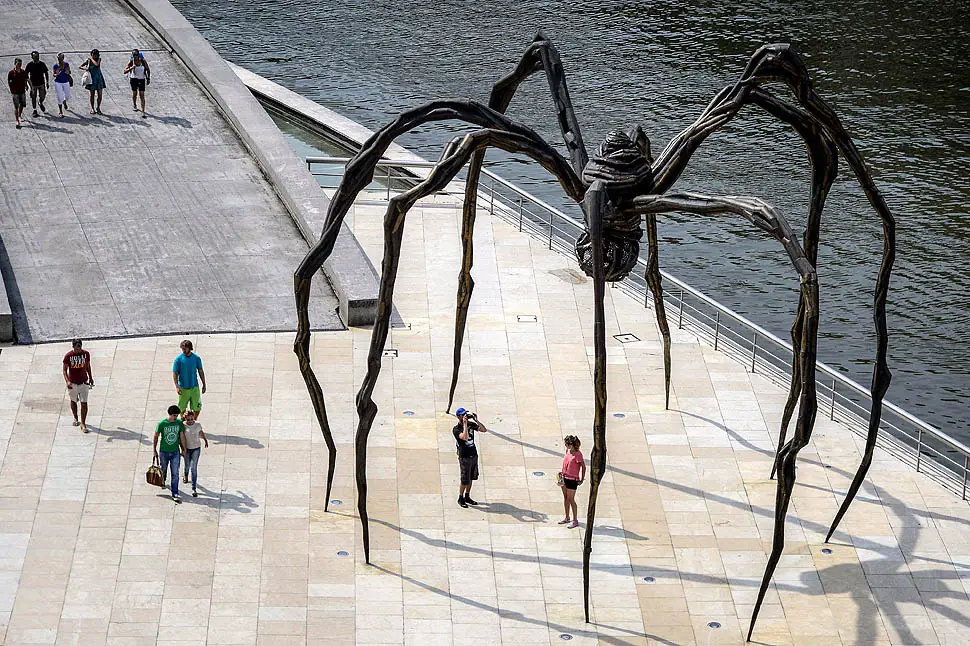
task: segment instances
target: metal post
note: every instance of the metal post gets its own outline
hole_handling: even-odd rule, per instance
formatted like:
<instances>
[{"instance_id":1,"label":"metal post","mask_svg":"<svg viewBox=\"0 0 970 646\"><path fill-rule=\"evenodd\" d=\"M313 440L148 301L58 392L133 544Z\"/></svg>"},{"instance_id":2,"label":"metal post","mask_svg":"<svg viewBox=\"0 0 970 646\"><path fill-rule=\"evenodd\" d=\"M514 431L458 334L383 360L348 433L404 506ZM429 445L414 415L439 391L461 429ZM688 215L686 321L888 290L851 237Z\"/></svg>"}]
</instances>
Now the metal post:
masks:
<instances>
[{"instance_id":1,"label":"metal post","mask_svg":"<svg viewBox=\"0 0 970 646\"><path fill-rule=\"evenodd\" d=\"M715 314L714 340L714 350L716 351L718 350L719 330L719 311L716 311Z\"/></svg>"},{"instance_id":2,"label":"metal post","mask_svg":"<svg viewBox=\"0 0 970 646\"><path fill-rule=\"evenodd\" d=\"M966 500L967 498L967 470L970 469L970 455L964 455L963 458L963 499Z\"/></svg>"},{"instance_id":3,"label":"metal post","mask_svg":"<svg viewBox=\"0 0 970 646\"><path fill-rule=\"evenodd\" d=\"M684 300L684 291L682 287L680 290L679 314L678 321L678 329L682 329L683 318Z\"/></svg>"},{"instance_id":4,"label":"metal post","mask_svg":"<svg viewBox=\"0 0 970 646\"><path fill-rule=\"evenodd\" d=\"M520 196L518 199L518 227L520 233L522 231L523 215L523 198Z\"/></svg>"},{"instance_id":5,"label":"metal post","mask_svg":"<svg viewBox=\"0 0 970 646\"><path fill-rule=\"evenodd\" d=\"M831 389L831 395L830 416L830 420L834 420L834 413L835 407L836 393L837 379L833 378Z\"/></svg>"},{"instance_id":6,"label":"metal post","mask_svg":"<svg viewBox=\"0 0 970 646\"><path fill-rule=\"evenodd\" d=\"M494 206L495 184L495 180L493 179L490 186L490 204L489 211L490 215L494 215Z\"/></svg>"},{"instance_id":7,"label":"metal post","mask_svg":"<svg viewBox=\"0 0 970 646\"><path fill-rule=\"evenodd\" d=\"M387 194L387 201L390 201L391 183L390 184L391 176L391 167L387 165L387 175L386 179L387 191L386 196Z\"/></svg>"},{"instance_id":8,"label":"metal post","mask_svg":"<svg viewBox=\"0 0 970 646\"><path fill-rule=\"evenodd\" d=\"M916 460L916 470L918 474L920 472L921 458L921 452L922 434L923 432L921 427L918 432L918 441L916 451L917 451Z\"/></svg>"},{"instance_id":9,"label":"metal post","mask_svg":"<svg viewBox=\"0 0 970 646\"><path fill-rule=\"evenodd\" d=\"M552 250L553 230L553 218L554 216L552 211L549 211L549 224L548 249Z\"/></svg>"},{"instance_id":10,"label":"metal post","mask_svg":"<svg viewBox=\"0 0 970 646\"><path fill-rule=\"evenodd\" d=\"M754 374L756 367L756 360L757 340L758 336L757 333L754 333L752 341L752 350L751 369L751 373Z\"/></svg>"}]
</instances>

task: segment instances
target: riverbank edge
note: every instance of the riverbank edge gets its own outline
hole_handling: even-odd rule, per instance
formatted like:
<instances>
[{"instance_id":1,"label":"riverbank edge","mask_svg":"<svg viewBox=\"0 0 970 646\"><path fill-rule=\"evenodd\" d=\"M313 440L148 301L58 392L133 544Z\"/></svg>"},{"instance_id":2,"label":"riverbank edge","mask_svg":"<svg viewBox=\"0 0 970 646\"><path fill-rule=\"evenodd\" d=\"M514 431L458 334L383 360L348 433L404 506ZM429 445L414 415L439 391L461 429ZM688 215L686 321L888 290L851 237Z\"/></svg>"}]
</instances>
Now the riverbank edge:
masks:
<instances>
[{"instance_id":1,"label":"riverbank edge","mask_svg":"<svg viewBox=\"0 0 970 646\"><path fill-rule=\"evenodd\" d=\"M118 0L161 39L207 94L242 141L276 192L307 243L312 247L317 242L330 202L273 121L227 63L209 43L168 0ZM331 256L323 267L323 272L339 302L339 316L346 326L365 326L373 324L377 311L378 274L348 226L343 223Z\"/></svg>"}]
</instances>

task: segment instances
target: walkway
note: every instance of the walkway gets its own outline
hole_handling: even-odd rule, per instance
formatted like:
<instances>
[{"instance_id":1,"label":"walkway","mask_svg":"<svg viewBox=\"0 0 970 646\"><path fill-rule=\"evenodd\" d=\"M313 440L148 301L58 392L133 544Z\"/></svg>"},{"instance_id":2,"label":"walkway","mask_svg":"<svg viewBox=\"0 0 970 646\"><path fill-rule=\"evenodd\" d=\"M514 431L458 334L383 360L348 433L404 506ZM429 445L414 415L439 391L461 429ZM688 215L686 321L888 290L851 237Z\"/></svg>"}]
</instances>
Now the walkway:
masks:
<instances>
[{"instance_id":1,"label":"walkway","mask_svg":"<svg viewBox=\"0 0 970 646\"><path fill-rule=\"evenodd\" d=\"M675 330L672 411L663 411L661 347L651 313L617 290L608 290L610 472L601 490L592 579L594 625L582 622L581 533L555 524L562 511L556 480L563 434L580 435L588 454L591 442L591 287L570 262L484 213L479 216L475 295L458 404L477 410L493 432L480 438L484 475L475 488L481 509L460 509L455 503L457 472L451 417L445 415L459 246L457 208L437 205L415 209L408 221L396 303L409 327L394 330L377 395L380 411L369 446L373 568L363 565L352 480L353 393L362 376L369 330L315 334L313 351L341 448L332 513L322 512L327 455L292 354L290 334L194 336L211 386L202 420L213 443L201 460L201 494L177 506L143 481L151 456L151 430L173 397L169 370L178 339L147 338L90 342L98 385L92 396L91 436L73 428L59 371L65 344L17 347L0 352L0 618L8 643L184 644L558 644L563 633L579 644L740 644L751 611L771 534L774 484L767 479L784 392L693 338ZM821 541L859 459L859 440L835 423L820 418L813 443L803 451L788 531L790 540L754 637L764 644L963 644L970 641L970 607L965 584L970 561L969 505L883 454L827 554ZM373 258L380 246L382 208L358 205L351 225ZM612 337L622 331L643 340L622 345Z\"/></svg>"},{"instance_id":2,"label":"walkway","mask_svg":"<svg viewBox=\"0 0 970 646\"><path fill-rule=\"evenodd\" d=\"M12 110L0 112L0 265L14 311L16 333L21 343L84 337L112 337L185 332L295 330L291 275L308 247L280 201L235 134L180 64L149 34L121 4L110 0L11 0L0 8L0 50L8 67L15 53L27 62L32 48L44 52L43 58L51 67L56 51L65 51L76 72L69 116L59 120L51 86L46 115L29 119L26 128L14 130ZM152 68L146 120L132 110L128 83L121 73L133 46L144 49ZM88 93L81 88L79 65L92 46L102 50L107 86L101 116L89 114ZM312 322L321 329L340 329L335 299L325 281L319 279Z\"/></svg>"}]
</instances>

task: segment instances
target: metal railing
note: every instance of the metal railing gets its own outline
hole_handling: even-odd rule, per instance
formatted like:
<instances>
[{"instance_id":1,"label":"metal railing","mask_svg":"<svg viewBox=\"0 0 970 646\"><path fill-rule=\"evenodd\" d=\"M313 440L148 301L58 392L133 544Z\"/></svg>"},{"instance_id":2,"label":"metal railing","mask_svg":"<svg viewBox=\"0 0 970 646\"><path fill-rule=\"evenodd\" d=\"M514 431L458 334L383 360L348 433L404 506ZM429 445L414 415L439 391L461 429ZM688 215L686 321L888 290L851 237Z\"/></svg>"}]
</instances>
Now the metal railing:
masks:
<instances>
[{"instance_id":1,"label":"metal railing","mask_svg":"<svg viewBox=\"0 0 970 646\"><path fill-rule=\"evenodd\" d=\"M784 388L790 387L793 348L789 343L668 273L661 270L664 284L664 301L670 323L693 334L744 365L750 372L760 374ZM970 469L970 448L938 429L888 401L884 401L878 445L900 460L966 499ZM582 221L563 212L483 167L478 193L479 207L511 223L519 229L545 241L548 248L573 257L573 243L584 229ZM818 361L816 381L820 414L841 423L863 437L867 434L872 400L868 389L823 363ZM364 192L362 199L390 200L391 194L413 187L436 165L432 162L381 160L374 181ZM307 167L324 188L336 188L337 182L328 179L341 177L348 157L306 157ZM630 294L646 307L653 307L644 277L646 266L643 258L628 278L614 286ZM458 178L437 194L464 199L464 170Z\"/></svg>"}]
</instances>

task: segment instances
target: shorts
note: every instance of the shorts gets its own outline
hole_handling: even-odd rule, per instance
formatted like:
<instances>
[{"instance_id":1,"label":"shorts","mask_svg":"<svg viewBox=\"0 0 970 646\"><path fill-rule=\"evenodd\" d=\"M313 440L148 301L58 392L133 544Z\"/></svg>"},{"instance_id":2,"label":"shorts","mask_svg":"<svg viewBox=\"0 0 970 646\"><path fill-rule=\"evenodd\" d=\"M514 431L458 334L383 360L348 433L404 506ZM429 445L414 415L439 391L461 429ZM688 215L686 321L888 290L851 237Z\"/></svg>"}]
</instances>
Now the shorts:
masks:
<instances>
[{"instance_id":1,"label":"shorts","mask_svg":"<svg viewBox=\"0 0 970 646\"><path fill-rule=\"evenodd\" d=\"M192 388L181 388L181 395L179 396L178 405L179 409L184 413L186 410L190 409L194 411L200 411L202 406L200 388L199 386Z\"/></svg>"},{"instance_id":2,"label":"shorts","mask_svg":"<svg viewBox=\"0 0 970 646\"><path fill-rule=\"evenodd\" d=\"M138 91L144 92L146 85L145 79L130 78L130 87L133 92Z\"/></svg>"},{"instance_id":3,"label":"shorts","mask_svg":"<svg viewBox=\"0 0 970 646\"><path fill-rule=\"evenodd\" d=\"M463 457L459 456L460 476L460 483L465 486L470 486L474 480L477 480L479 476L478 461L478 456Z\"/></svg>"},{"instance_id":4,"label":"shorts","mask_svg":"<svg viewBox=\"0 0 970 646\"><path fill-rule=\"evenodd\" d=\"M26 108L26 92L21 93L12 93L12 99L15 110L21 110Z\"/></svg>"},{"instance_id":5,"label":"shorts","mask_svg":"<svg viewBox=\"0 0 970 646\"><path fill-rule=\"evenodd\" d=\"M71 98L71 90L69 82L55 82L54 85L58 104L61 105Z\"/></svg>"},{"instance_id":6,"label":"shorts","mask_svg":"<svg viewBox=\"0 0 970 646\"><path fill-rule=\"evenodd\" d=\"M563 485L565 489L574 490L578 488L579 484L579 480L572 479L563 477Z\"/></svg>"},{"instance_id":7,"label":"shorts","mask_svg":"<svg viewBox=\"0 0 970 646\"><path fill-rule=\"evenodd\" d=\"M90 386L87 384L80 384L72 383L69 392L70 401L77 403L87 403Z\"/></svg>"}]
</instances>

